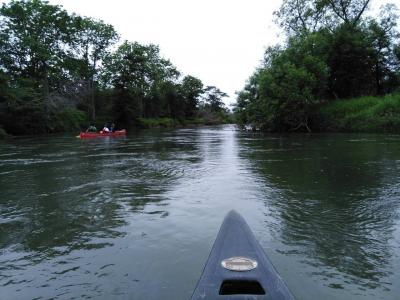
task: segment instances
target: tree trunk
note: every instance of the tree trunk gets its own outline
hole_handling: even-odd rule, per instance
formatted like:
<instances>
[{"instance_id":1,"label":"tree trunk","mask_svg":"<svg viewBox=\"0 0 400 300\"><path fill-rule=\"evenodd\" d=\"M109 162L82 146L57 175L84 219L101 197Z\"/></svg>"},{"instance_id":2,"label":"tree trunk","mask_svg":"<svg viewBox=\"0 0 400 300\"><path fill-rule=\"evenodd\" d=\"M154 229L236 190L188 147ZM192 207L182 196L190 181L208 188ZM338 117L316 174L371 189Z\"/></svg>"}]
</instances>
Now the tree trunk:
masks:
<instances>
[{"instance_id":1,"label":"tree trunk","mask_svg":"<svg viewBox=\"0 0 400 300\"><path fill-rule=\"evenodd\" d=\"M95 83L93 79L93 77L90 82L90 99L92 111L91 112L92 121L95 121L96 117L95 93Z\"/></svg>"},{"instance_id":2,"label":"tree trunk","mask_svg":"<svg viewBox=\"0 0 400 300\"><path fill-rule=\"evenodd\" d=\"M49 109L50 104L49 101L49 93L50 95L49 89L48 72L47 65L44 61L43 64L43 77L42 81L43 87L43 98L44 118L44 124L46 131L48 127L48 118L50 110Z\"/></svg>"},{"instance_id":3,"label":"tree trunk","mask_svg":"<svg viewBox=\"0 0 400 300\"><path fill-rule=\"evenodd\" d=\"M89 89L90 96L91 114L92 120L95 121L96 117L96 112L95 93L95 82L94 78L96 70L96 64L97 60L98 59L94 58L92 68L92 72L90 80Z\"/></svg>"}]
</instances>

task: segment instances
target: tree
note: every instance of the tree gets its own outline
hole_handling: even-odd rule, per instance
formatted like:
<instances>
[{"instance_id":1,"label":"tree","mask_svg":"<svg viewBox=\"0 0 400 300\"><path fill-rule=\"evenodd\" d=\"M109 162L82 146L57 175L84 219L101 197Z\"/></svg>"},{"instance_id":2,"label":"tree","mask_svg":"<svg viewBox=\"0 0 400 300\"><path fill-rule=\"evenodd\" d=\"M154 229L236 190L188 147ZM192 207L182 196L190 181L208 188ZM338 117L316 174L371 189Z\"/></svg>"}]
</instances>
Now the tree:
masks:
<instances>
[{"instance_id":1,"label":"tree","mask_svg":"<svg viewBox=\"0 0 400 300\"><path fill-rule=\"evenodd\" d=\"M274 12L276 18L276 22L291 36L301 34L307 32L314 32L324 28L332 30L344 23L353 28L357 26L360 22L364 13L368 10L370 0L284 0L279 10Z\"/></svg>"},{"instance_id":2,"label":"tree","mask_svg":"<svg viewBox=\"0 0 400 300\"><path fill-rule=\"evenodd\" d=\"M237 92L237 100L233 110L235 115L236 120L241 124L252 123L262 123L261 118L263 117L258 114L259 100L260 89L259 82L260 77L263 70L262 68L258 68L251 76L247 81L245 86L243 90Z\"/></svg>"},{"instance_id":3,"label":"tree","mask_svg":"<svg viewBox=\"0 0 400 300\"><path fill-rule=\"evenodd\" d=\"M235 112L237 119L273 131L311 130L318 127L320 120L319 110L324 104L339 98L346 98L388 93L393 91L400 86L399 61L399 35L397 29L397 11L394 5L383 6L378 19L371 19L364 16L371 0L283 0L282 5L275 14L276 20L287 33L287 40L284 45L270 48L266 52L263 63L250 78L243 89L238 94Z\"/></svg>"},{"instance_id":4,"label":"tree","mask_svg":"<svg viewBox=\"0 0 400 300\"><path fill-rule=\"evenodd\" d=\"M323 1L307 0L283 0L282 4L279 10L274 12L276 18L275 21L290 35L294 35L316 31L326 24L329 19L326 12L326 5Z\"/></svg>"},{"instance_id":5,"label":"tree","mask_svg":"<svg viewBox=\"0 0 400 300\"><path fill-rule=\"evenodd\" d=\"M62 58L65 57L71 35L71 19L66 11L59 6L50 5L39 0L32 0L30 1L12 1L2 6L0 12L2 16L3 41L2 58L1 62L4 69L14 79L17 77L30 78L37 81L37 86L42 90L44 97L47 97L52 89L56 87L56 78L62 77Z\"/></svg>"},{"instance_id":6,"label":"tree","mask_svg":"<svg viewBox=\"0 0 400 300\"><path fill-rule=\"evenodd\" d=\"M39 0L13 1L3 4L0 10L1 20L2 38L0 44L0 67L9 79L9 85L13 92L14 97L10 97L7 110L11 121L25 124L25 120L36 125L38 131L48 127L47 121L52 113L51 93L61 89L60 84L66 78L66 72L63 63L63 59L66 55L71 40L72 26L71 19L67 12L59 6L50 5ZM30 127L28 125L21 132Z\"/></svg>"},{"instance_id":7,"label":"tree","mask_svg":"<svg viewBox=\"0 0 400 300\"><path fill-rule=\"evenodd\" d=\"M203 83L193 76L187 76L182 79L178 70L168 59L163 58L157 45L146 45L125 41L115 51L111 51L119 37L113 26L102 21L69 13L60 6L50 5L47 1L35 0L11 0L0 5L0 122L9 133L50 132L79 129L83 122L98 120L114 120L119 122L119 126L133 125L140 118L148 118L169 117L181 120L197 116L199 101L203 91ZM213 105L218 109L219 105L216 101Z\"/></svg>"},{"instance_id":8,"label":"tree","mask_svg":"<svg viewBox=\"0 0 400 300\"><path fill-rule=\"evenodd\" d=\"M326 64L326 48L327 46L324 34L313 33L304 38L300 37L294 37L289 40L289 44L287 50L269 49L266 54L266 60L271 60L267 63L270 67L261 72L259 77L260 95L260 109L263 113L264 117L264 122L260 124L267 130L280 131L291 131L303 129L311 132L311 124L312 118L318 107L324 100L327 82L328 72L328 68Z\"/></svg>"},{"instance_id":9,"label":"tree","mask_svg":"<svg viewBox=\"0 0 400 300\"><path fill-rule=\"evenodd\" d=\"M396 73L397 67L396 50L396 46L395 42L399 39L400 35L396 30L398 17L397 12L398 11L396 6L392 4L387 4L381 8L379 21L374 19L370 20L368 24L369 43L371 44L372 48L374 65L373 70L375 80L376 92L377 95L381 95L391 90L397 84Z\"/></svg>"},{"instance_id":10,"label":"tree","mask_svg":"<svg viewBox=\"0 0 400 300\"><path fill-rule=\"evenodd\" d=\"M364 27L354 28L349 27L349 25L345 24L336 29L331 38L331 49L329 52L328 64L330 68L330 79L329 90L334 99L339 98L345 98L356 97L370 94L374 92L374 75L372 70L374 65L373 56L373 51L368 40L368 34Z\"/></svg>"},{"instance_id":11,"label":"tree","mask_svg":"<svg viewBox=\"0 0 400 300\"><path fill-rule=\"evenodd\" d=\"M189 75L184 77L180 86L180 92L184 98L185 110L185 117L191 118L195 116L198 109L198 105L200 100L200 97L203 92L203 84L200 79Z\"/></svg>"},{"instance_id":12,"label":"tree","mask_svg":"<svg viewBox=\"0 0 400 300\"><path fill-rule=\"evenodd\" d=\"M208 86L204 89L204 93L203 98L205 102L205 104L209 107L212 112L220 112L227 109L222 99L228 96L227 94L221 91L221 90L214 86Z\"/></svg>"},{"instance_id":13,"label":"tree","mask_svg":"<svg viewBox=\"0 0 400 300\"><path fill-rule=\"evenodd\" d=\"M116 90L118 95L122 95L132 103L129 118L124 111L124 119L119 121L127 123L131 119L146 116L146 111L150 116L153 112L151 109L155 96L160 91L158 88L162 82L168 82L173 83L178 80L179 73L173 65L167 60L160 57L158 46L152 45L142 45L138 43L130 43L125 41L116 51L108 56L104 62L103 83L106 86L111 86ZM114 112L118 115L121 115L120 106L116 106L117 111Z\"/></svg>"},{"instance_id":14,"label":"tree","mask_svg":"<svg viewBox=\"0 0 400 300\"><path fill-rule=\"evenodd\" d=\"M87 83L89 98L88 104L89 110L92 120L95 120L96 115L95 94L95 83L99 74L99 61L103 59L107 56L109 48L116 43L118 39L118 35L113 26L105 23L101 21L97 21L86 17L75 17L74 20L76 29L76 33L73 45L79 59L83 64L80 74Z\"/></svg>"},{"instance_id":15,"label":"tree","mask_svg":"<svg viewBox=\"0 0 400 300\"><path fill-rule=\"evenodd\" d=\"M330 11L334 15L340 19L345 23L353 27L357 26L357 25L368 8L370 0L320 0L321 6L326 6Z\"/></svg>"}]
</instances>

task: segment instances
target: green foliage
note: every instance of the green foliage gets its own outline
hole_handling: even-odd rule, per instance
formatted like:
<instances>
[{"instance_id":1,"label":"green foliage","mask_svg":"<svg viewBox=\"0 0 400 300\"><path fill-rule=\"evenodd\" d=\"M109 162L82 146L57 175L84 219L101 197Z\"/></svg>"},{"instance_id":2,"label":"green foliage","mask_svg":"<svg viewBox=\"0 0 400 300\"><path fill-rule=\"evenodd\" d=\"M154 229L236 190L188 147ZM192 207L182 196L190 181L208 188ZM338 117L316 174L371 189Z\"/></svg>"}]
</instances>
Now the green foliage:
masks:
<instances>
[{"instance_id":1,"label":"green foliage","mask_svg":"<svg viewBox=\"0 0 400 300\"><path fill-rule=\"evenodd\" d=\"M79 34L75 36L73 47L76 57L73 62L78 63L78 72L87 87L87 92L82 101L93 121L96 117L96 100L95 96L96 90L96 81L100 75L102 69L99 64L109 53L109 48L117 42L118 38L118 34L112 26L101 21L94 20L90 18L75 17L73 18L76 30Z\"/></svg>"},{"instance_id":2,"label":"green foliage","mask_svg":"<svg viewBox=\"0 0 400 300\"><path fill-rule=\"evenodd\" d=\"M200 100L204 92L202 81L192 76L180 77L180 73L170 61L160 56L160 48L155 45L143 45L126 41L114 50L110 51L118 40L118 34L112 26L101 21L69 13L60 6L50 4L46 1L36 0L12 0L1 5L0 13L0 120L6 131L15 134L65 131L76 130L85 122L114 121L119 128L140 125L139 118L170 118L183 121L188 118L196 118L199 112ZM211 109L220 110L221 103L217 103Z\"/></svg>"},{"instance_id":3,"label":"green foliage","mask_svg":"<svg viewBox=\"0 0 400 300\"><path fill-rule=\"evenodd\" d=\"M203 104L203 109L212 111L213 112L219 112L224 111L227 109L222 99L228 96L227 95L227 94L223 92L216 87L214 86L208 86L204 89Z\"/></svg>"},{"instance_id":4,"label":"green foliage","mask_svg":"<svg viewBox=\"0 0 400 300\"><path fill-rule=\"evenodd\" d=\"M186 117L193 117L196 115L201 96L203 92L203 84L200 79L196 78L192 76L188 75L183 78L182 83L180 87L181 91L180 92L184 98L185 104L185 113Z\"/></svg>"},{"instance_id":5,"label":"green foliage","mask_svg":"<svg viewBox=\"0 0 400 300\"><path fill-rule=\"evenodd\" d=\"M138 119L140 128L169 128L177 126L179 124L175 119L164 117L166 118L140 118Z\"/></svg>"},{"instance_id":6,"label":"green foliage","mask_svg":"<svg viewBox=\"0 0 400 300\"><path fill-rule=\"evenodd\" d=\"M400 132L400 94L390 94L383 97L363 97L352 99L334 101L326 106L321 111L322 118L324 121L323 128L327 130L340 131L365 132Z\"/></svg>"},{"instance_id":7,"label":"green foliage","mask_svg":"<svg viewBox=\"0 0 400 300\"><path fill-rule=\"evenodd\" d=\"M68 132L77 131L81 129L86 127L88 123L88 118L86 113L80 110L72 109L68 109L56 112L50 115L49 130L52 132L63 132L67 131Z\"/></svg>"},{"instance_id":8,"label":"green foliage","mask_svg":"<svg viewBox=\"0 0 400 300\"><path fill-rule=\"evenodd\" d=\"M187 122L190 124L195 124L193 125L199 124L200 121L202 124L209 125L226 124L233 123L233 118L231 114L227 111L218 111L218 112L207 110L201 110L199 113L200 118L198 118L192 121L190 120Z\"/></svg>"},{"instance_id":9,"label":"green foliage","mask_svg":"<svg viewBox=\"0 0 400 300\"><path fill-rule=\"evenodd\" d=\"M160 57L160 51L158 46L154 45L142 45L136 42L132 43L125 41L116 51L107 57L104 70L103 77L105 85L111 85L117 88L121 88L131 90L140 90L145 97L151 92L151 86L159 81L165 80L165 81L177 79L179 73L173 65L167 60Z\"/></svg>"},{"instance_id":10,"label":"green foliage","mask_svg":"<svg viewBox=\"0 0 400 300\"><path fill-rule=\"evenodd\" d=\"M140 128L150 129L148 128L170 128L184 126L189 126L212 125L233 123L232 119L229 114L219 113L218 114L212 113L214 114L209 114L205 116L189 119L179 119L179 120L171 118L166 117L162 118L138 118L138 122L137 126Z\"/></svg>"},{"instance_id":11,"label":"green foliage","mask_svg":"<svg viewBox=\"0 0 400 300\"><path fill-rule=\"evenodd\" d=\"M203 118L197 117L196 118L186 119L182 121L181 120L182 125L187 126L198 126L206 124L206 122ZM221 124L220 122L219 124Z\"/></svg>"},{"instance_id":12,"label":"green foliage","mask_svg":"<svg viewBox=\"0 0 400 300\"><path fill-rule=\"evenodd\" d=\"M324 28L334 29L335 27L345 25L353 28L358 25L369 5L370 0L287 0L283 0L280 9L273 14L277 17L275 21L291 36L297 36L306 33L314 32Z\"/></svg>"},{"instance_id":13,"label":"green foliage","mask_svg":"<svg viewBox=\"0 0 400 300\"><path fill-rule=\"evenodd\" d=\"M69 130L77 127L75 118L68 112L75 111L76 106L88 102L88 98L93 92L93 79L97 71L96 62L104 53L105 49L115 41L115 32L110 25L106 25L99 21L84 19L67 13L62 7L51 5L44 1L36 0L29 1L11 1L0 8L0 25L2 29L2 40L0 44L0 69L5 73L7 92L1 112L3 116L3 123L7 131L18 134Z\"/></svg>"},{"instance_id":14,"label":"green foliage","mask_svg":"<svg viewBox=\"0 0 400 300\"><path fill-rule=\"evenodd\" d=\"M7 4L3 4L0 10L1 17L1 26L4 32L1 53L1 61L3 69L14 78L19 77L31 78L37 81L36 84L38 89L41 89L44 94L48 95L49 91L56 83L57 77L62 77L62 67L60 59L66 55L66 49L70 41L70 37L72 32L71 23L71 19L65 10L58 6L50 5L39 0L33 0L31 1L12 1Z\"/></svg>"},{"instance_id":15,"label":"green foliage","mask_svg":"<svg viewBox=\"0 0 400 300\"><path fill-rule=\"evenodd\" d=\"M224 123L231 123L231 115L228 108L227 108L222 99L228 95L223 92L215 86L208 86L204 89L204 93L202 97L202 100L199 105L199 116L204 122L204 124L211 125L219 124Z\"/></svg>"},{"instance_id":16,"label":"green foliage","mask_svg":"<svg viewBox=\"0 0 400 300\"><path fill-rule=\"evenodd\" d=\"M334 51L330 51L328 63L331 68L330 77L330 89L335 97L341 98L354 97L373 93L375 85L373 71L372 49L369 44L366 33L362 28L350 29L345 25L338 28L334 35L332 35L331 46Z\"/></svg>"},{"instance_id":17,"label":"green foliage","mask_svg":"<svg viewBox=\"0 0 400 300\"><path fill-rule=\"evenodd\" d=\"M35 81L31 79L19 79L16 88L8 86L7 91L6 100L3 104L3 108L1 114L2 123L6 131L12 134L35 133L45 132L46 128L46 118L44 118L44 107L40 92L37 91Z\"/></svg>"},{"instance_id":18,"label":"green foliage","mask_svg":"<svg viewBox=\"0 0 400 300\"><path fill-rule=\"evenodd\" d=\"M202 82L195 77L189 76L184 77L182 83L177 83L180 74L170 61L161 57L158 46L152 45L142 45L138 43L130 43L126 41L113 53L105 61L103 74L104 86L109 86L113 87L115 95L114 104L114 115L116 121L127 126L131 125L136 122L138 118L153 118L169 116L175 119L181 119L194 116L196 113L199 95L202 91Z\"/></svg>"},{"instance_id":19,"label":"green foliage","mask_svg":"<svg viewBox=\"0 0 400 300\"><path fill-rule=\"evenodd\" d=\"M394 5L383 6L378 19L370 19L363 16L369 5L369 0L351 0L347 1L325 0L284 0L279 11L275 12L279 24L286 30L288 37L286 45L269 48L266 52L263 63L249 79L243 90L239 92L234 110L236 120L270 131L320 130L323 122L319 111L322 106L337 99L351 98L369 95L381 95L399 90L400 84L400 62L398 41L400 36L396 29L398 16Z\"/></svg>"},{"instance_id":20,"label":"green foliage","mask_svg":"<svg viewBox=\"0 0 400 300\"><path fill-rule=\"evenodd\" d=\"M238 118L252 124L257 127L261 127L268 131L310 130L310 119L322 101L327 84L328 68L325 62L326 50L325 34L321 33L310 34L305 38L298 38L294 37L290 39L287 49L271 48L267 50L264 62L265 67L257 71L251 79L244 92L240 93L241 101L235 110Z\"/></svg>"}]
</instances>

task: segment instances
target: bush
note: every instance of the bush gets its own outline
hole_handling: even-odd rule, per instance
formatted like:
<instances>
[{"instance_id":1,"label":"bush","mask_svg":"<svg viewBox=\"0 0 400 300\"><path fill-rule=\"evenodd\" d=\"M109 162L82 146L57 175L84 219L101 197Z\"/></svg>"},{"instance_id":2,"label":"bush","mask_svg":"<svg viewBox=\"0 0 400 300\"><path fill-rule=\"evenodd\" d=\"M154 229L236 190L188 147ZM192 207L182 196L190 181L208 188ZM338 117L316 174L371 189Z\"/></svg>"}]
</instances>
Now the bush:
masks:
<instances>
[{"instance_id":1,"label":"bush","mask_svg":"<svg viewBox=\"0 0 400 300\"><path fill-rule=\"evenodd\" d=\"M325 130L336 131L367 132L400 132L400 94L390 94L383 97L363 97L346 100L338 100L333 102L322 108L321 115L323 122L323 126Z\"/></svg>"},{"instance_id":2,"label":"bush","mask_svg":"<svg viewBox=\"0 0 400 300\"><path fill-rule=\"evenodd\" d=\"M197 117L195 118L185 119L183 123L184 126L198 126L207 125L208 123L208 121L203 117Z\"/></svg>"},{"instance_id":3,"label":"bush","mask_svg":"<svg viewBox=\"0 0 400 300\"><path fill-rule=\"evenodd\" d=\"M171 118L163 117L165 118L138 118L138 125L139 127L148 129L149 128L167 128L174 127L180 123Z\"/></svg>"},{"instance_id":4,"label":"bush","mask_svg":"<svg viewBox=\"0 0 400 300\"><path fill-rule=\"evenodd\" d=\"M75 109L68 109L58 112L52 114L48 123L48 131L53 132L69 132L79 130L84 127L87 126L88 122L87 117L85 112Z\"/></svg>"}]
</instances>

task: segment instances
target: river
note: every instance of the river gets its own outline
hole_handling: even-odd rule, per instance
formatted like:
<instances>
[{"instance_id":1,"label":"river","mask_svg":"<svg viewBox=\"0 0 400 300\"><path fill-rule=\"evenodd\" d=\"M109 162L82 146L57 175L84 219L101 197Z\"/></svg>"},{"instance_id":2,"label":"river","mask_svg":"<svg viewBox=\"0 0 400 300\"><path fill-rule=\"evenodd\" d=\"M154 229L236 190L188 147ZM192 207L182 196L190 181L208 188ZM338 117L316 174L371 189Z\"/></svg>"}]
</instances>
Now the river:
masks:
<instances>
[{"instance_id":1,"label":"river","mask_svg":"<svg viewBox=\"0 0 400 300\"><path fill-rule=\"evenodd\" d=\"M81 140L69 135L22 137L0 142L0 299L189 299L200 275L222 221L228 211L235 209L244 216L270 259L297 299L400 299L400 136L355 134L269 135L237 131L233 125L188 129L132 131L126 138L105 138Z\"/></svg>"}]
</instances>

